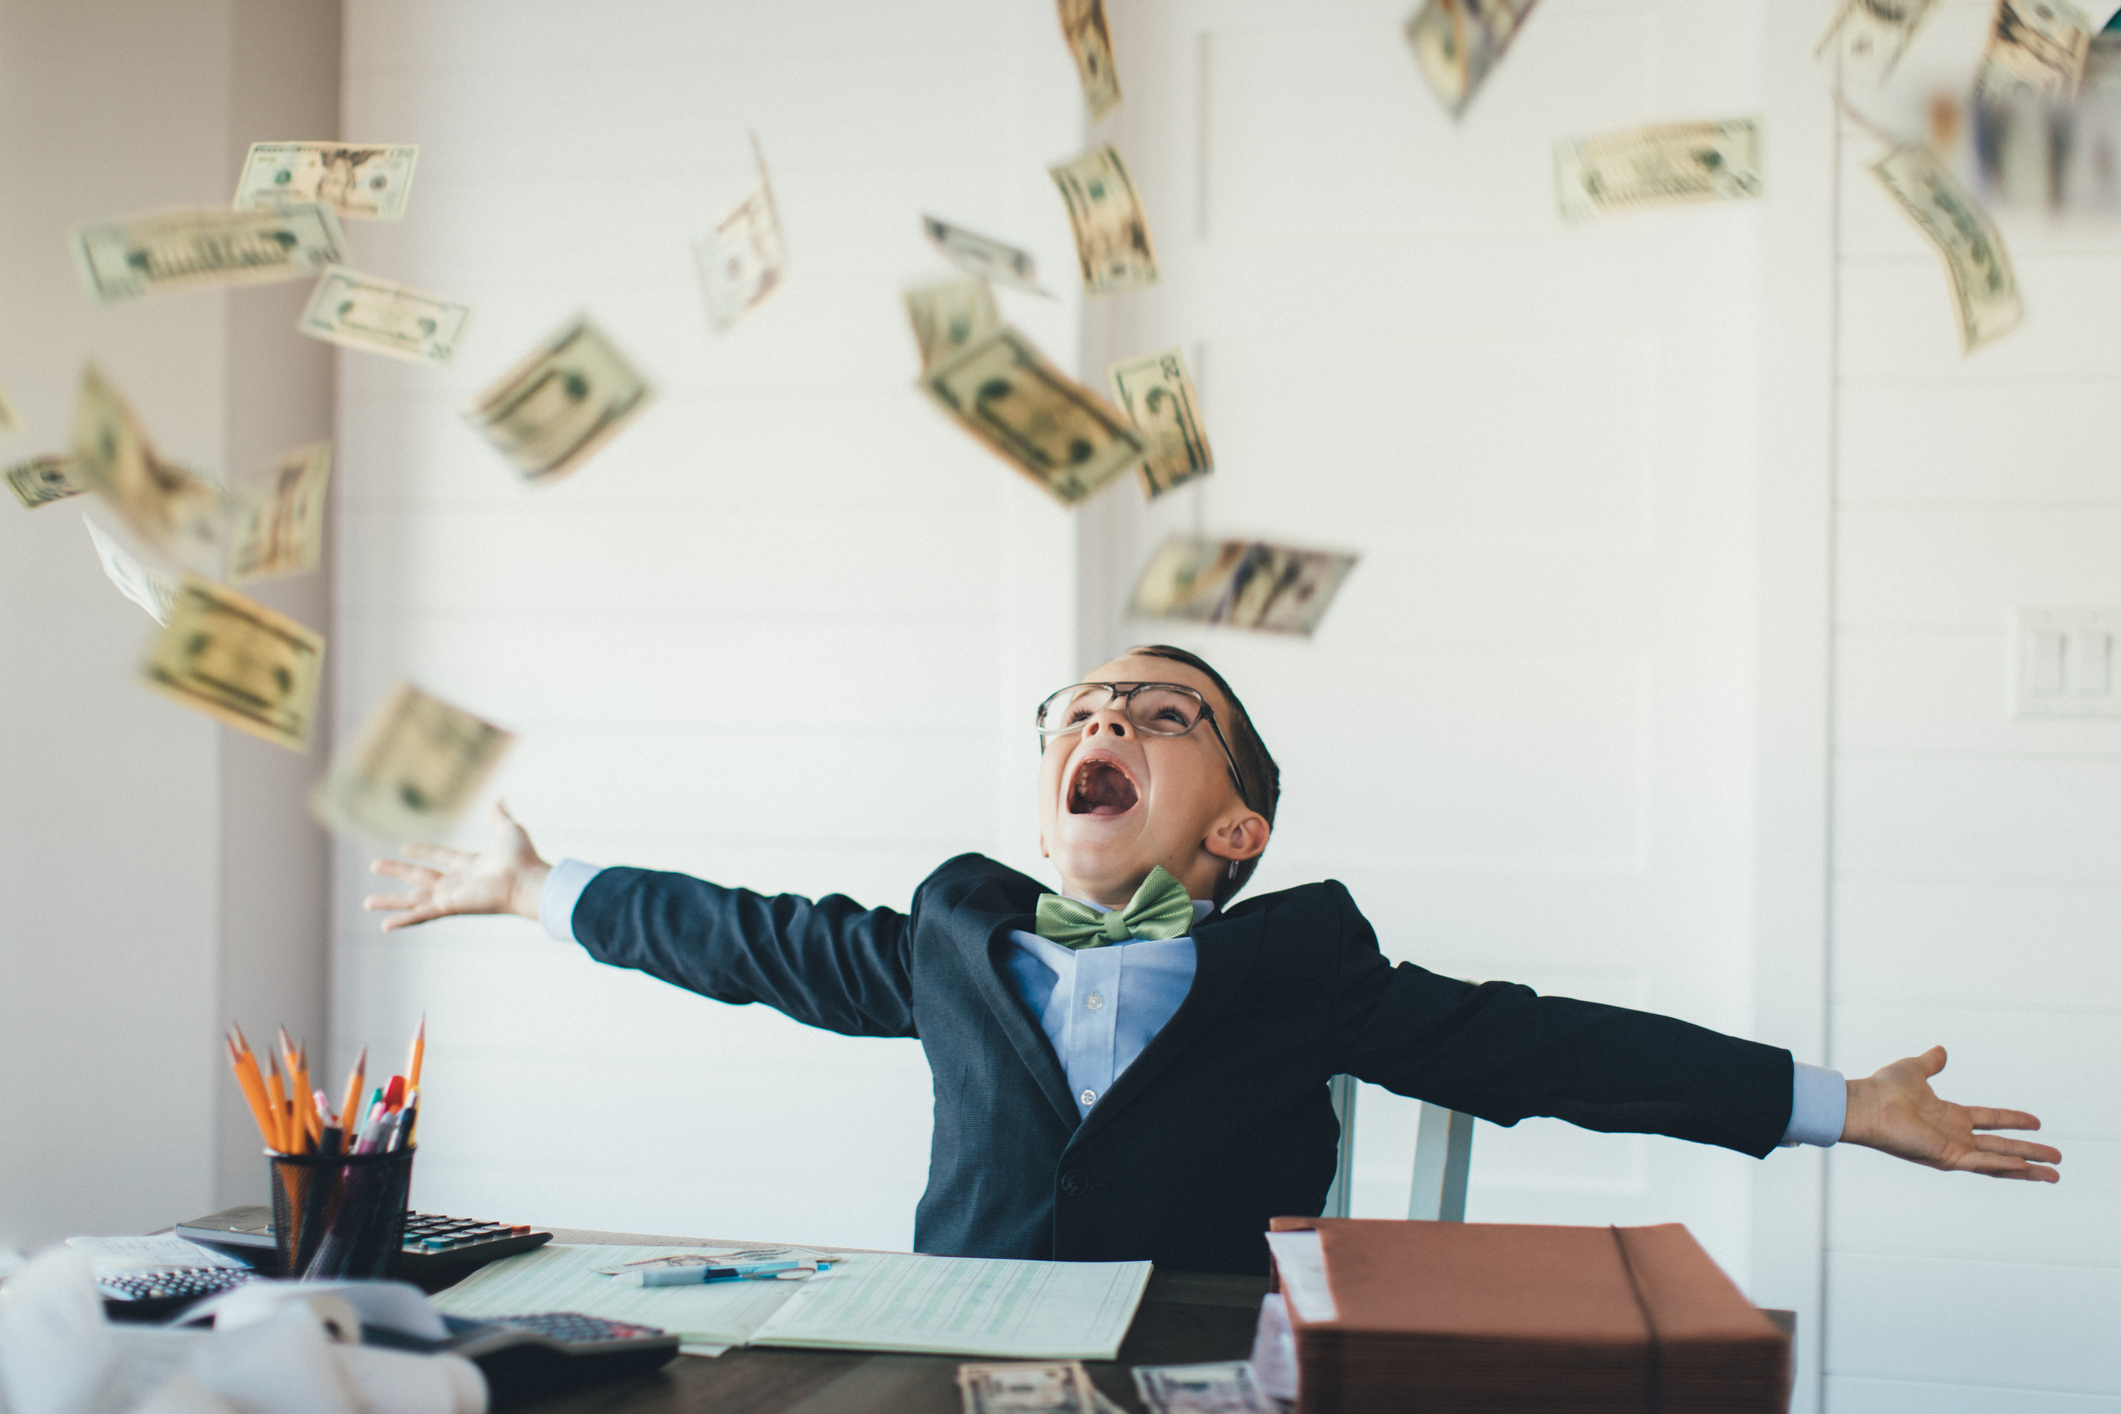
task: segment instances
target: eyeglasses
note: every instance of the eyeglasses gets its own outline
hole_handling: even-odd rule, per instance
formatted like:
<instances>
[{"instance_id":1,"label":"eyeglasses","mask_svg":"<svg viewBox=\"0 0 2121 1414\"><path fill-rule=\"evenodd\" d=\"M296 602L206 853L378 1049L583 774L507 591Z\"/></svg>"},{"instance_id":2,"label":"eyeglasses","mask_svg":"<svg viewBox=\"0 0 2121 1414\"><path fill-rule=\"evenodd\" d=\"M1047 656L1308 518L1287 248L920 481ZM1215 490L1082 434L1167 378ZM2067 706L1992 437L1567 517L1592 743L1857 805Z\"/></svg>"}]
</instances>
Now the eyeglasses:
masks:
<instances>
[{"instance_id":1,"label":"eyeglasses","mask_svg":"<svg viewBox=\"0 0 2121 1414\"><path fill-rule=\"evenodd\" d=\"M1233 752L1212 709L1199 691L1180 684L1142 682L1138 683L1081 683L1060 689L1039 704L1035 723L1044 743L1055 737L1079 731L1095 713L1118 707L1133 726L1150 736L1179 737L1189 735L1205 719L1225 754L1231 779L1243 804L1254 809Z\"/></svg>"}]
</instances>

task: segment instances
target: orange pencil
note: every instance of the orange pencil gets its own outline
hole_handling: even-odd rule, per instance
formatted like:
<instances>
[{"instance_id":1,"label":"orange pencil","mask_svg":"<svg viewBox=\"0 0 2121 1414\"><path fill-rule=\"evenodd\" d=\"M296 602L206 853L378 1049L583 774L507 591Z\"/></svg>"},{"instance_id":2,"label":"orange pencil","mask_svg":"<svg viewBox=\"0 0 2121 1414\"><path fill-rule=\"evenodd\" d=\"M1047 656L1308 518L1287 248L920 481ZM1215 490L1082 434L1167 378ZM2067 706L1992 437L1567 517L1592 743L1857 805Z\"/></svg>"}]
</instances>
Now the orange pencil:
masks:
<instances>
[{"instance_id":1,"label":"orange pencil","mask_svg":"<svg viewBox=\"0 0 2121 1414\"><path fill-rule=\"evenodd\" d=\"M410 1046L405 1076L407 1089L411 1090L419 1088L424 1055L425 1019L424 1012L417 1031Z\"/></svg>"},{"instance_id":2,"label":"orange pencil","mask_svg":"<svg viewBox=\"0 0 2121 1414\"><path fill-rule=\"evenodd\" d=\"M367 1052L364 1046L349 1076L344 1101L340 1109L340 1114L346 1137L345 1142L347 1148L351 1148L359 1127L359 1115L358 1108L364 1087Z\"/></svg>"},{"instance_id":3,"label":"orange pencil","mask_svg":"<svg viewBox=\"0 0 2121 1414\"><path fill-rule=\"evenodd\" d=\"M268 1098L264 1079L252 1053L237 1026L235 1032L240 1049L232 1047L232 1054L237 1062L239 1083L251 1098L254 1108L260 1110L259 1119L261 1134L267 1146L274 1146L278 1132L275 1118Z\"/></svg>"},{"instance_id":4,"label":"orange pencil","mask_svg":"<svg viewBox=\"0 0 2121 1414\"><path fill-rule=\"evenodd\" d=\"M269 1138L273 1148L284 1154L291 1151L290 1137L288 1133L288 1108L285 1090L280 1072L278 1058L268 1055L268 1093L274 1126Z\"/></svg>"},{"instance_id":5,"label":"orange pencil","mask_svg":"<svg viewBox=\"0 0 2121 1414\"><path fill-rule=\"evenodd\" d=\"M224 1038L236 1079L262 1135L269 1139L270 1126L266 1108L267 1100L262 1087L256 1079L254 1069L247 1071L242 1056L231 1040Z\"/></svg>"}]
</instances>

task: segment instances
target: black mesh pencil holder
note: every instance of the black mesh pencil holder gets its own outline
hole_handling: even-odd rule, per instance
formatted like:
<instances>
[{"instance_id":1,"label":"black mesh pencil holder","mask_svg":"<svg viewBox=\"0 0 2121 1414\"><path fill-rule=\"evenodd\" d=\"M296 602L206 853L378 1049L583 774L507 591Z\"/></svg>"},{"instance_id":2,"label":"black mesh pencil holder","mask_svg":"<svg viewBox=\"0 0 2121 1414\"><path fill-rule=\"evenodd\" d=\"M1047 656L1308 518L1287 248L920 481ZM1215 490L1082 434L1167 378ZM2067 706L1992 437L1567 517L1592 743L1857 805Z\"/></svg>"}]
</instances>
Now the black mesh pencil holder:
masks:
<instances>
[{"instance_id":1,"label":"black mesh pencil holder","mask_svg":"<svg viewBox=\"0 0 2121 1414\"><path fill-rule=\"evenodd\" d=\"M282 1276L305 1278L384 1278L400 1247L407 1214L411 1170L415 1148L365 1154L271 1154L274 1228Z\"/></svg>"}]
</instances>

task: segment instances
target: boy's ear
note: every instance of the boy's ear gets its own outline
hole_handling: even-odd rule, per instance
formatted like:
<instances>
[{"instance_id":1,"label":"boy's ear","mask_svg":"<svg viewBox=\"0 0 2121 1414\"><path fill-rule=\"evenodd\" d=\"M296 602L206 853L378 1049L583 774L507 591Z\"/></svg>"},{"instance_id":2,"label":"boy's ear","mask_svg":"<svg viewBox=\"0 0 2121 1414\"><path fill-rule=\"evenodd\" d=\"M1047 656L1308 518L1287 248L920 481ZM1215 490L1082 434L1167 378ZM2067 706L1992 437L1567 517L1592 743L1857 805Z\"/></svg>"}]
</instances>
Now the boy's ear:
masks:
<instances>
[{"instance_id":1,"label":"boy's ear","mask_svg":"<svg viewBox=\"0 0 2121 1414\"><path fill-rule=\"evenodd\" d=\"M1264 817L1254 810L1241 809L1218 821L1204 842L1204 847L1217 857L1229 860L1243 860L1256 857L1266 848L1271 829Z\"/></svg>"}]
</instances>

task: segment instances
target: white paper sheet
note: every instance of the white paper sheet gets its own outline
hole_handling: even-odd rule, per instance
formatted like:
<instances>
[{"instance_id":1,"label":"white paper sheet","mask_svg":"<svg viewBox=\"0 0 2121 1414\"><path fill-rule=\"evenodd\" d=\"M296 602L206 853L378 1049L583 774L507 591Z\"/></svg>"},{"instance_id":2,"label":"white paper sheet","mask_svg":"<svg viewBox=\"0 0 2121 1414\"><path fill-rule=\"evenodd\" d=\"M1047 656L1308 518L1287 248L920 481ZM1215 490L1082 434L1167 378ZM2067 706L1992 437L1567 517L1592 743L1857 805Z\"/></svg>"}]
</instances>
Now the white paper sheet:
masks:
<instances>
[{"instance_id":1,"label":"white paper sheet","mask_svg":"<svg viewBox=\"0 0 2121 1414\"><path fill-rule=\"evenodd\" d=\"M1070 1263L863 1253L849 1255L828 1274L795 1285L795 1295L753 1336L752 1344L971 1355L1003 1359L1114 1359L1146 1287L1151 1263Z\"/></svg>"},{"instance_id":2,"label":"white paper sheet","mask_svg":"<svg viewBox=\"0 0 2121 1414\"><path fill-rule=\"evenodd\" d=\"M1332 1321L1338 1319L1337 1306L1329 1282L1320 1233L1314 1230L1271 1231L1266 1235L1283 1291L1298 1316L1306 1321Z\"/></svg>"}]
</instances>

